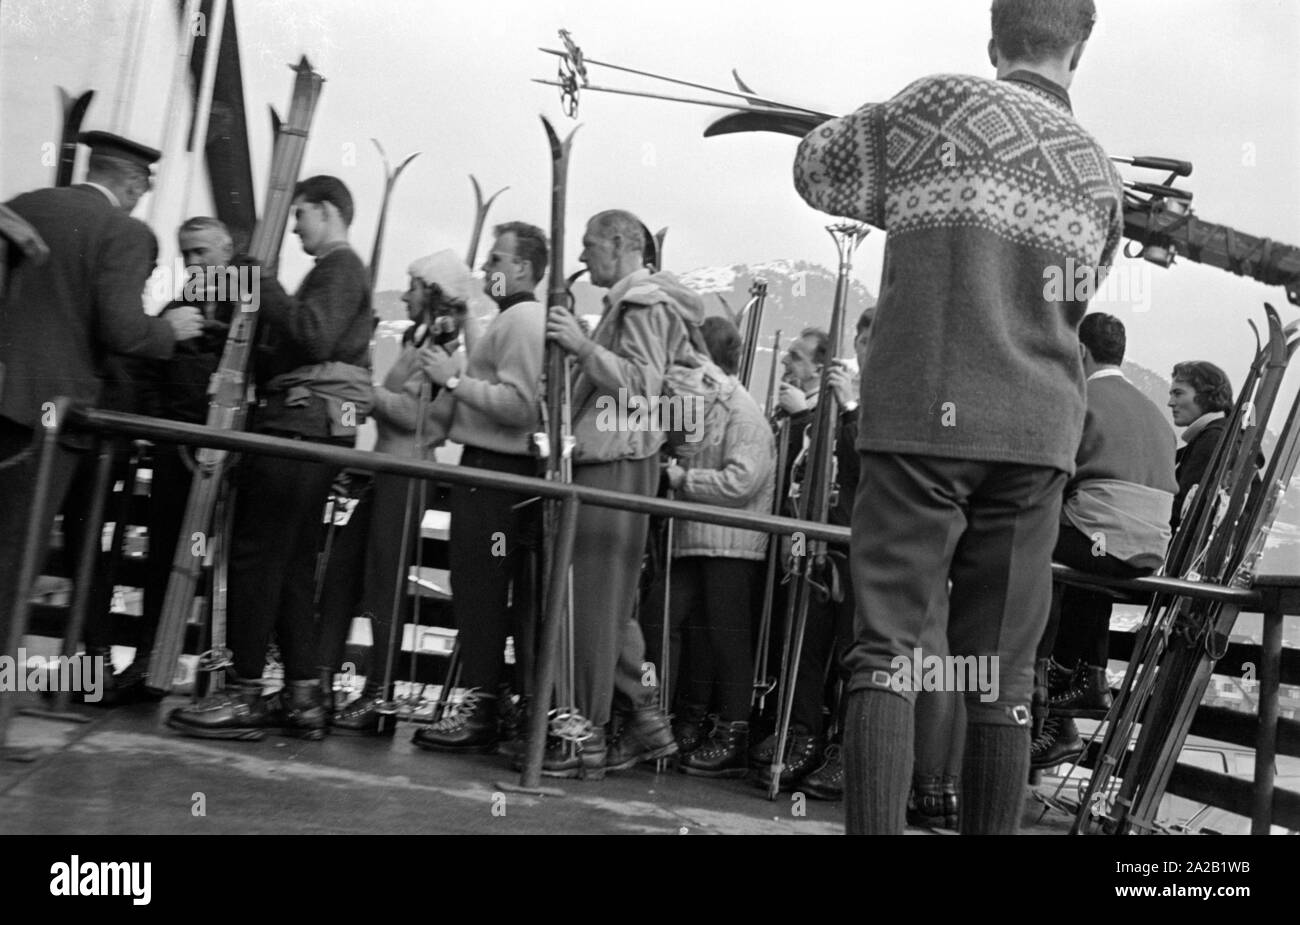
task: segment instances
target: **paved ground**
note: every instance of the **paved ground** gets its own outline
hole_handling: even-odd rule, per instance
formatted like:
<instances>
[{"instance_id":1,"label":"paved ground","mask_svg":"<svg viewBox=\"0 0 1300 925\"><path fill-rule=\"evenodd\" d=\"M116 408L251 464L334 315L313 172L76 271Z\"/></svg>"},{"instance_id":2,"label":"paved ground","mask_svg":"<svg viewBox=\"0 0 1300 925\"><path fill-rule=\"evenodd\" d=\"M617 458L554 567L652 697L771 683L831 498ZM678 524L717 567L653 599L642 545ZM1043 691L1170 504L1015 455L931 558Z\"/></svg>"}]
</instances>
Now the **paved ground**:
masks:
<instances>
[{"instance_id":1,"label":"paved ground","mask_svg":"<svg viewBox=\"0 0 1300 925\"><path fill-rule=\"evenodd\" d=\"M656 776L652 765L608 777L604 782L547 781L564 789L564 797L527 796L503 791L497 782L518 782L502 757L445 756L422 752L410 744L411 726L402 725L393 740L332 737L315 744L269 735L262 742L213 742L184 738L162 725L166 709L185 700L176 697L161 707L142 705L109 711L82 708L92 722L78 725L18 715L10 731L10 744L29 751L33 761L0 760L0 834L159 834L163 833L338 834L841 834L842 805L783 794L773 803L746 781L703 781L670 771ZM1064 820L1050 820L1035 832L1063 831ZM1039 816L1027 803L1027 824Z\"/></svg>"}]
</instances>

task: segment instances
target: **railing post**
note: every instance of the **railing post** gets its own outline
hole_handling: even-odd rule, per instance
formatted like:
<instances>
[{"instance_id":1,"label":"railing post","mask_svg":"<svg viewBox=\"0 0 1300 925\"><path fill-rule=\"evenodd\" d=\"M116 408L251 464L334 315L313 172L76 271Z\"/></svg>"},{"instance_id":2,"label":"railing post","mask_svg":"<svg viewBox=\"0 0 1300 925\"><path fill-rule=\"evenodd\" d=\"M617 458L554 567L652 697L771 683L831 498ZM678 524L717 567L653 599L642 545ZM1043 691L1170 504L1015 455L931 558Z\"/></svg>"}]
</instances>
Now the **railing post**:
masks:
<instances>
[{"instance_id":1,"label":"railing post","mask_svg":"<svg viewBox=\"0 0 1300 925\"><path fill-rule=\"evenodd\" d=\"M556 548L550 551L548 591L532 697L524 768L520 776L519 790L535 791L539 789L546 742L550 699L555 677L561 628L564 622L568 587L567 577L571 563L580 503L576 496L570 494L561 501L559 529L556 536Z\"/></svg>"},{"instance_id":2,"label":"railing post","mask_svg":"<svg viewBox=\"0 0 1300 925\"><path fill-rule=\"evenodd\" d=\"M1274 796L1280 666L1284 615L1282 609L1280 591L1275 589L1266 595L1261 646L1259 720L1256 738L1253 805L1251 833L1256 836L1270 834Z\"/></svg>"},{"instance_id":3,"label":"railing post","mask_svg":"<svg viewBox=\"0 0 1300 925\"><path fill-rule=\"evenodd\" d=\"M95 574L102 548L102 531L107 495L111 489L115 450L114 442L110 439L97 438L95 448L97 459L94 482L76 568L73 595L61 651L65 658L70 659L76 656L95 582ZM77 722L89 722L89 718L69 710L70 691L64 687L58 691L51 709L33 708L22 710L22 714ZM105 680L112 672L111 662L107 667L107 674L101 675ZM87 668L83 665L79 677L85 679Z\"/></svg>"},{"instance_id":4,"label":"railing post","mask_svg":"<svg viewBox=\"0 0 1300 925\"><path fill-rule=\"evenodd\" d=\"M22 542L22 555L14 586L9 632L3 652L12 658L18 671L18 650L26 633L30 609L31 589L48 550L49 541L48 528L49 493L55 457L58 452L57 442L71 403L61 398L55 402L52 424L46 425L34 441L34 452L31 502ZM0 749L7 745L8 730L16 694L12 692L0 692Z\"/></svg>"}]
</instances>

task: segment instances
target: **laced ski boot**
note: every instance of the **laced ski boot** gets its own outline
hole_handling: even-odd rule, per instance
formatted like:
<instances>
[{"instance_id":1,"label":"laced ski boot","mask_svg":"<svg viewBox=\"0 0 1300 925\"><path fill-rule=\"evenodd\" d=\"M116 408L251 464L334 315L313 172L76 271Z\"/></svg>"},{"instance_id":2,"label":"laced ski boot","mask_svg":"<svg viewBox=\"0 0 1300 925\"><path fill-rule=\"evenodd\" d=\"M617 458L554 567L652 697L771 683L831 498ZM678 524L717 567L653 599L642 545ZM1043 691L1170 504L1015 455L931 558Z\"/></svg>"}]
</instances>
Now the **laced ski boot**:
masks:
<instances>
[{"instance_id":1,"label":"laced ski boot","mask_svg":"<svg viewBox=\"0 0 1300 925\"><path fill-rule=\"evenodd\" d=\"M392 735L394 730L391 724L386 725L382 723L383 716L378 712L378 708L384 701L381 684L367 681L359 698L335 710L330 720L331 731L338 734L371 736L384 734Z\"/></svg>"},{"instance_id":2,"label":"laced ski boot","mask_svg":"<svg viewBox=\"0 0 1300 925\"><path fill-rule=\"evenodd\" d=\"M207 695L195 703L175 709L167 716L166 725L186 735L200 738L255 741L263 739L266 729L277 725L277 718L264 695L261 681L241 679L231 671L227 671L225 689Z\"/></svg>"},{"instance_id":3,"label":"laced ski boot","mask_svg":"<svg viewBox=\"0 0 1300 925\"><path fill-rule=\"evenodd\" d=\"M498 741L497 697L471 689L459 701L448 703L441 719L432 725L417 729L411 741L420 748L433 751L479 754L494 752Z\"/></svg>"},{"instance_id":4,"label":"laced ski boot","mask_svg":"<svg viewBox=\"0 0 1300 925\"><path fill-rule=\"evenodd\" d=\"M815 736L801 730L792 729L788 737L785 762L780 774L779 791L790 790L820 765L824 744L820 736ZM768 764L754 766L753 759L755 752L751 749L751 780L755 785L765 789L769 787L771 774L771 755L775 754L776 737L774 733L770 751L766 751Z\"/></svg>"},{"instance_id":5,"label":"laced ski boot","mask_svg":"<svg viewBox=\"0 0 1300 925\"><path fill-rule=\"evenodd\" d=\"M839 801L843 799L844 781L844 772L841 754L841 746L837 744L827 745L825 750L823 764L802 780L801 789L807 794L817 799L829 801Z\"/></svg>"},{"instance_id":6,"label":"laced ski boot","mask_svg":"<svg viewBox=\"0 0 1300 925\"><path fill-rule=\"evenodd\" d=\"M281 708L273 717L279 726L282 735L314 741L321 741L326 734L328 723L320 682L313 680L286 681L280 694Z\"/></svg>"},{"instance_id":7,"label":"laced ski boot","mask_svg":"<svg viewBox=\"0 0 1300 925\"><path fill-rule=\"evenodd\" d=\"M712 778L743 778L748 772L747 758L749 725L747 721L723 722L714 714L711 732L708 738L694 750L684 755L679 762L679 770L688 775Z\"/></svg>"},{"instance_id":8,"label":"laced ski boot","mask_svg":"<svg viewBox=\"0 0 1300 925\"><path fill-rule=\"evenodd\" d=\"M1104 667L1081 664L1072 677L1067 687L1052 693L1050 700L1050 712L1059 716L1103 719L1112 706L1112 696Z\"/></svg>"},{"instance_id":9,"label":"laced ski boot","mask_svg":"<svg viewBox=\"0 0 1300 925\"><path fill-rule=\"evenodd\" d=\"M707 715L707 707L697 704L684 704L673 719L672 732L678 747L678 755L684 756L692 752L704 743L709 733L706 727L706 722L717 719Z\"/></svg>"},{"instance_id":10,"label":"laced ski boot","mask_svg":"<svg viewBox=\"0 0 1300 925\"><path fill-rule=\"evenodd\" d=\"M1046 769L1065 762L1075 762L1083 754L1085 747L1073 719L1052 715L1046 720L1042 733L1033 740L1030 751L1030 764L1032 769Z\"/></svg>"},{"instance_id":11,"label":"laced ski boot","mask_svg":"<svg viewBox=\"0 0 1300 925\"><path fill-rule=\"evenodd\" d=\"M548 734L541 773L545 777L570 779L601 780L605 777L607 748L605 730L601 727L596 727L588 739L577 745ZM520 748L513 761L516 770L523 770L526 757L526 748Z\"/></svg>"},{"instance_id":12,"label":"laced ski boot","mask_svg":"<svg viewBox=\"0 0 1300 925\"><path fill-rule=\"evenodd\" d=\"M629 769L639 763L669 757L677 753L678 745L674 739L669 721L655 706L639 708L628 714L617 734L609 744L605 762L605 771L617 771Z\"/></svg>"}]
</instances>

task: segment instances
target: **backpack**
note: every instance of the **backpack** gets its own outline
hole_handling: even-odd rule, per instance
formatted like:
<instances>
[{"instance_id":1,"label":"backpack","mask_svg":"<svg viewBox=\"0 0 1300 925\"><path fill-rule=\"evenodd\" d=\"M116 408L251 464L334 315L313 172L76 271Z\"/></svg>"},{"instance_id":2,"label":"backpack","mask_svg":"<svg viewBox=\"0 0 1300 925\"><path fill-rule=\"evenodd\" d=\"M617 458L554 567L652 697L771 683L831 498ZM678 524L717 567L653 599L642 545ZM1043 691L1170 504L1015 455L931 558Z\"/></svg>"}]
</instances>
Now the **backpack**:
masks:
<instances>
[{"instance_id":1,"label":"backpack","mask_svg":"<svg viewBox=\"0 0 1300 925\"><path fill-rule=\"evenodd\" d=\"M666 416L668 449L678 459L692 459L707 447L716 446L724 440L728 418L728 410L725 400L729 376L710 359L698 325L688 324L689 338L665 372L663 393L669 400L670 415Z\"/></svg>"}]
</instances>

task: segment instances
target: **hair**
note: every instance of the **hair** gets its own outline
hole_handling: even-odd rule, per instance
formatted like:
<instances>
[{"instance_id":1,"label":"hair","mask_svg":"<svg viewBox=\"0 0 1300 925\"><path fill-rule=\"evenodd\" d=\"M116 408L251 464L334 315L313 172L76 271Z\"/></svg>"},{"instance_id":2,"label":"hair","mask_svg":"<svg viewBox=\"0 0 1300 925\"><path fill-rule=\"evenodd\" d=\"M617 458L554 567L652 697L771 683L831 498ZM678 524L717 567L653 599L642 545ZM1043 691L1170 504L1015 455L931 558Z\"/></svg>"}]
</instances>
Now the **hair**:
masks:
<instances>
[{"instance_id":1,"label":"hair","mask_svg":"<svg viewBox=\"0 0 1300 925\"><path fill-rule=\"evenodd\" d=\"M739 332L734 322L720 316L712 316L705 319L701 326L701 332L707 349L714 362L728 375L734 375L738 372L739 354L742 343Z\"/></svg>"},{"instance_id":2,"label":"hair","mask_svg":"<svg viewBox=\"0 0 1300 925\"><path fill-rule=\"evenodd\" d=\"M1078 339L1089 351L1096 362L1104 364L1120 365L1123 361L1126 349L1126 328L1119 319L1106 313L1090 313L1083 318L1078 329Z\"/></svg>"},{"instance_id":3,"label":"hair","mask_svg":"<svg viewBox=\"0 0 1300 925\"><path fill-rule=\"evenodd\" d=\"M295 186L293 196L295 200L300 199L313 204L331 203L337 208L345 225L351 226L354 215L353 199L346 185L336 177L325 175L317 175L301 181Z\"/></svg>"},{"instance_id":4,"label":"hair","mask_svg":"<svg viewBox=\"0 0 1300 925\"><path fill-rule=\"evenodd\" d=\"M858 319L856 325L856 334L860 334L871 327L875 321L876 311L876 306L870 306L863 310Z\"/></svg>"},{"instance_id":5,"label":"hair","mask_svg":"<svg viewBox=\"0 0 1300 925\"><path fill-rule=\"evenodd\" d=\"M1231 410L1233 403L1233 396L1231 384L1226 373L1217 366L1207 361L1185 361L1175 365L1172 372L1172 379L1184 381L1196 392L1196 401L1203 414Z\"/></svg>"},{"instance_id":6,"label":"hair","mask_svg":"<svg viewBox=\"0 0 1300 925\"><path fill-rule=\"evenodd\" d=\"M831 349L829 334L823 329L815 327L809 327L802 330L800 334L800 339L810 339L816 342L813 354L813 359L815 363L821 364L826 362L830 355Z\"/></svg>"},{"instance_id":7,"label":"hair","mask_svg":"<svg viewBox=\"0 0 1300 925\"><path fill-rule=\"evenodd\" d=\"M1096 16L1094 0L993 0L991 9L992 35L998 51L1010 60L1036 63L1060 57L1073 46L1089 38Z\"/></svg>"},{"instance_id":8,"label":"hair","mask_svg":"<svg viewBox=\"0 0 1300 925\"><path fill-rule=\"evenodd\" d=\"M89 156L87 176L87 180L106 179L112 182L125 182L150 176L149 169L136 161L107 154L93 153Z\"/></svg>"},{"instance_id":9,"label":"hair","mask_svg":"<svg viewBox=\"0 0 1300 925\"><path fill-rule=\"evenodd\" d=\"M647 246L645 234L646 226L633 214L624 210L608 210L595 214L590 223L600 238L609 239L615 236L622 237L627 249L644 254Z\"/></svg>"},{"instance_id":10,"label":"hair","mask_svg":"<svg viewBox=\"0 0 1300 925\"><path fill-rule=\"evenodd\" d=\"M540 282L546 272L549 254L546 235L540 228L527 223L515 221L496 225L493 230L496 237L508 234L514 234L516 255L520 258L528 261L531 267L534 284Z\"/></svg>"},{"instance_id":11,"label":"hair","mask_svg":"<svg viewBox=\"0 0 1300 925\"><path fill-rule=\"evenodd\" d=\"M215 218L207 216L194 216L184 221L178 228L178 235L189 233L199 233L207 231L215 231L221 234L228 240L233 240L232 236L225 223Z\"/></svg>"}]
</instances>

